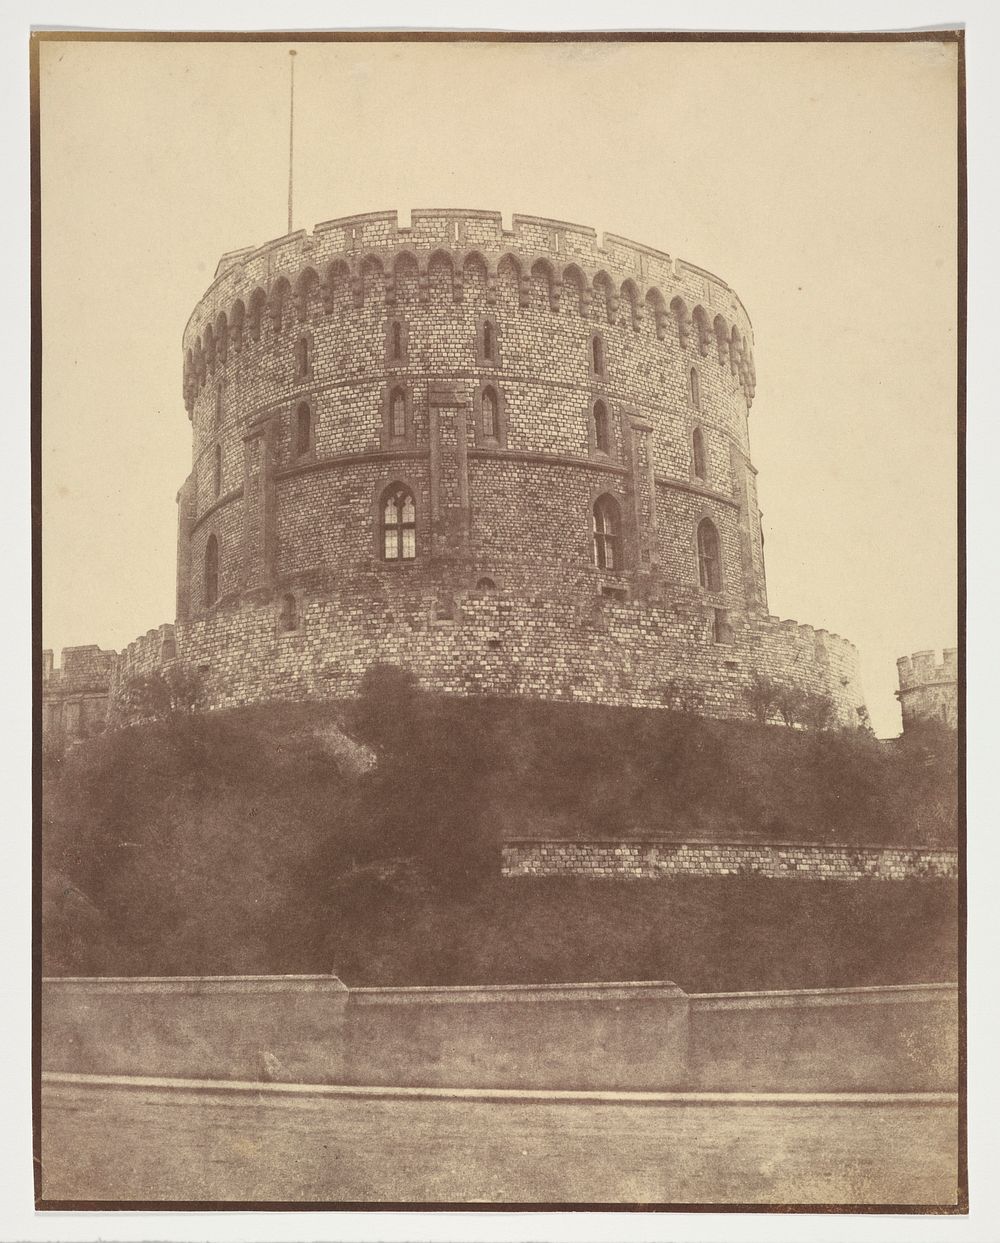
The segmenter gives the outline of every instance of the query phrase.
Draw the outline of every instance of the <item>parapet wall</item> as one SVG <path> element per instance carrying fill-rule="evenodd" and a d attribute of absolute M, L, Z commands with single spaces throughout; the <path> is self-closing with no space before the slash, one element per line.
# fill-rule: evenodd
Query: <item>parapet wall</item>
<path fill-rule="evenodd" d="M 716 641 L 714 612 L 597 597 L 587 606 L 560 598 L 513 598 L 488 590 L 447 596 L 400 592 L 390 596 L 384 590 L 371 596 L 302 598 L 298 629 L 283 631 L 279 612 L 273 603 L 246 604 L 147 633 L 123 651 L 117 663 L 112 696 L 120 719 L 125 719 L 124 691 L 129 679 L 177 660 L 203 673 L 206 707 L 228 707 L 270 699 L 336 699 L 355 695 L 368 668 L 382 662 L 412 669 L 425 690 L 445 694 L 532 698 L 647 708 L 683 708 L 722 718 L 750 717 L 746 689 L 755 673 L 831 699 L 838 724 L 854 727 L 863 701 L 856 649 L 837 635 L 762 615 L 737 623 L 724 642 Z"/>
<path fill-rule="evenodd" d="M 400 226 L 397 211 L 367 213 L 318 223 L 311 234 L 302 229 L 254 248 L 245 248 L 222 256 L 214 279 L 188 322 L 183 341 L 185 349 L 204 346 L 206 329 L 214 330 L 219 312 L 229 312 L 237 300 L 247 304 L 255 286 L 267 290 L 283 275 L 295 290 L 294 278 L 307 266 L 318 270 L 336 255 L 358 270 L 370 252 L 392 250 L 428 255 L 443 248 L 485 255 L 516 254 L 527 260 L 527 268 L 542 258 L 554 266 L 572 266 L 600 274 L 606 267 L 633 277 L 643 295 L 636 307 L 641 316 L 646 289 L 657 291 L 650 303 L 664 315 L 673 297 L 682 297 L 690 307 L 700 304 L 727 315 L 743 339 L 752 340 L 752 323 L 737 294 L 720 278 L 698 266 L 651 247 L 606 232 L 599 238 L 594 228 L 546 218 L 514 213 L 510 230 L 503 227 L 502 213 L 471 209 L 413 209 L 409 226 Z"/>

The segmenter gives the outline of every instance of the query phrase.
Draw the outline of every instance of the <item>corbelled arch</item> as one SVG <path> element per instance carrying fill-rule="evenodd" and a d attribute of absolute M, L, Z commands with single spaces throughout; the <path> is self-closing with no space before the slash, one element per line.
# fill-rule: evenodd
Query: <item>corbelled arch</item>
<path fill-rule="evenodd" d="M 228 318 L 226 313 L 223 309 L 217 314 L 215 325 L 215 335 L 217 355 L 220 363 L 224 365 L 227 360 L 230 341 Z"/>
<path fill-rule="evenodd" d="M 670 303 L 670 308 L 674 315 L 677 325 L 680 348 L 686 348 L 690 339 L 692 330 L 692 317 L 685 301 L 680 295 L 675 295 Z"/>
<path fill-rule="evenodd" d="M 268 299 L 268 308 L 271 316 L 272 326 L 276 334 L 280 333 L 287 322 L 286 309 L 291 299 L 292 283 L 288 276 L 282 273 L 277 276 L 272 283 Z"/>
<path fill-rule="evenodd" d="M 297 319 L 299 323 L 307 322 L 310 317 L 311 302 L 320 289 L 320 278 L 318 273 L 312 265 L 306 265 L 299 274 L 295 281 L 294 294 L 294 304 Z"/>
<path fill-rule="evenodd" d="M 591 282 L 579 265 L 570 262 L 563 270 L 562 277 L 564 288 L 571 285 L 576 288 L 576 301 L 580 315 L 589 319 L 592 296 Z"/>
<path fill-rule="evenodd" d="M 730 344 L 729 329 L 727 322 L 721 314 L 717 314 L 714 321 L 714 326 L 718 352 L 718 362 L 723 365 L 728 361 Z"/>
<path fill-rule="evenodd" d="M 256 342 L 260 340 L 263 327 L 264 314 L 267 306 L 267 295 L 262 287 L 258 286 L 251 293 L 248 305 L 247 324 L 251 339 Z"/>
<path fill-rule="evenodd" d="M 639 331 L 642 323 L 642 302 L 638 287 L 632 278 L 626 278 L 622 283 L 620 289 L 620 301 L 628 304 L 630 324 L 635 331 Z"/>
<path fill-rule="evenodd" d="M 601 269 L 594 274 L 592 284 L 595 295 L 599 289 L 603 293 L 607 322 L 612 325 L 616 323 L 619 303 L 619 297 L 613 280 L 605 270 Z"/>
<path fill-rule="evenodd" d="M 708 355 L 712 338 L 712 332 L 708 313 L 702 304 L 696 304 L 692 311 L 692 321 L 694 325 L 699 352 L 703 357 Z"/>
<path fill-rule="evenodd" d="M 663 295 L 659 288 L 653 286 L 646 289 L 645 302 L 651 314 L 657 339 L 661 341 L 665 338 L 667 321 L 668 317 L 666 303 Z"/>

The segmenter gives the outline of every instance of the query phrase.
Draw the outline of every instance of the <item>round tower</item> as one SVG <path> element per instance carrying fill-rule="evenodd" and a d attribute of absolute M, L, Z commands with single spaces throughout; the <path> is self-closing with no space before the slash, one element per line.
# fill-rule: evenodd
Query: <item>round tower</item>
<path fill-rule="evenodd" d="M 693 693 L 709 713 L 743 715 L 748 676 L 793 677 L 806 689 L 830 694 L 845 720 L 861 702 L 854 649 L 835 636 L 768 617 L 756 474 L 750 459 L 748 416 L 756 384 L 751 323 L 737 295 L 719 277 L 646 246 L 565 222 L 515 215 L 509 231 L 492 211 L 415 210 L 406 228 L 389 212 L 334 220 L 254 249 L 227 254 L 184 331 L 183 394 L 193 429 L 193 470 L 179 493 L 176 657 L 196 660 L 209 674 L 219 703 L 267 696 L 352 693 L 365 669 L 384 660 L 412 667 L 426 685 L 455 693 L 522 694 L 661 706 Z"/>

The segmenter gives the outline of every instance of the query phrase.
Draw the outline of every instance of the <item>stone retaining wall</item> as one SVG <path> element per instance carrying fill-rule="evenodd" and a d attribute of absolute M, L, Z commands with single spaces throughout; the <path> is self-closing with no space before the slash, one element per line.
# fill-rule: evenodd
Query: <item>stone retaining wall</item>
<path fill-rule="evenodd" d="M 957 850 L 944 848 L 906 848 L 895 846 L 823 845 L 808 843 L 715 842 L 648 840 L 548 840 L 509 840 L 502 845 L 501 872 L 505 877 L 578 875 L 599 878 L 664 878 L 677 875 L 707 876 L 750 875 L 799 880 L 892 880 L 954 878 L 958 873 Z"/>

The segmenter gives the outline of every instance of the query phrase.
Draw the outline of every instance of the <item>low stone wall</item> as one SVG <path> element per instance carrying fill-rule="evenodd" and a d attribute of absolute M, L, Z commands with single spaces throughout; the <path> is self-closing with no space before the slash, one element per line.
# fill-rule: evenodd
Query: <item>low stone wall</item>
<path fill-rule="evenodd" d="M 222 978 L 54 978 L 43 980 L 41 1022 L 42 1066 L 45 1072 L 373 1086 L 654 1091 L 955 1091 L 958 1065 L 958 998 L 955 984 L 692 995 L 665 981 L 506 986 L 348 989 L 334 976 Z"/>
<path fill-rule="evenodd" d="M 659 839 L 625 840 L 511 839 L 501 847 L 501 873 L 505 877 L 577 875 L 598 878 L 665 878 L 678 875 L 701 876 L 751 875 L 796 880 L 893 880 L 955 878 L 959 872 L 956 849 L 793 843 L 670 841 Z"/>
<path fill-rule="evenodd" d="M 703 1091 L 863 1091 L 878 1085 L 881 1091 L 955 1090 L 958 1072 L 958 997 L 954 985 L 907 985 L 901 986 L 690 995 L 688 1081 Z"/>

